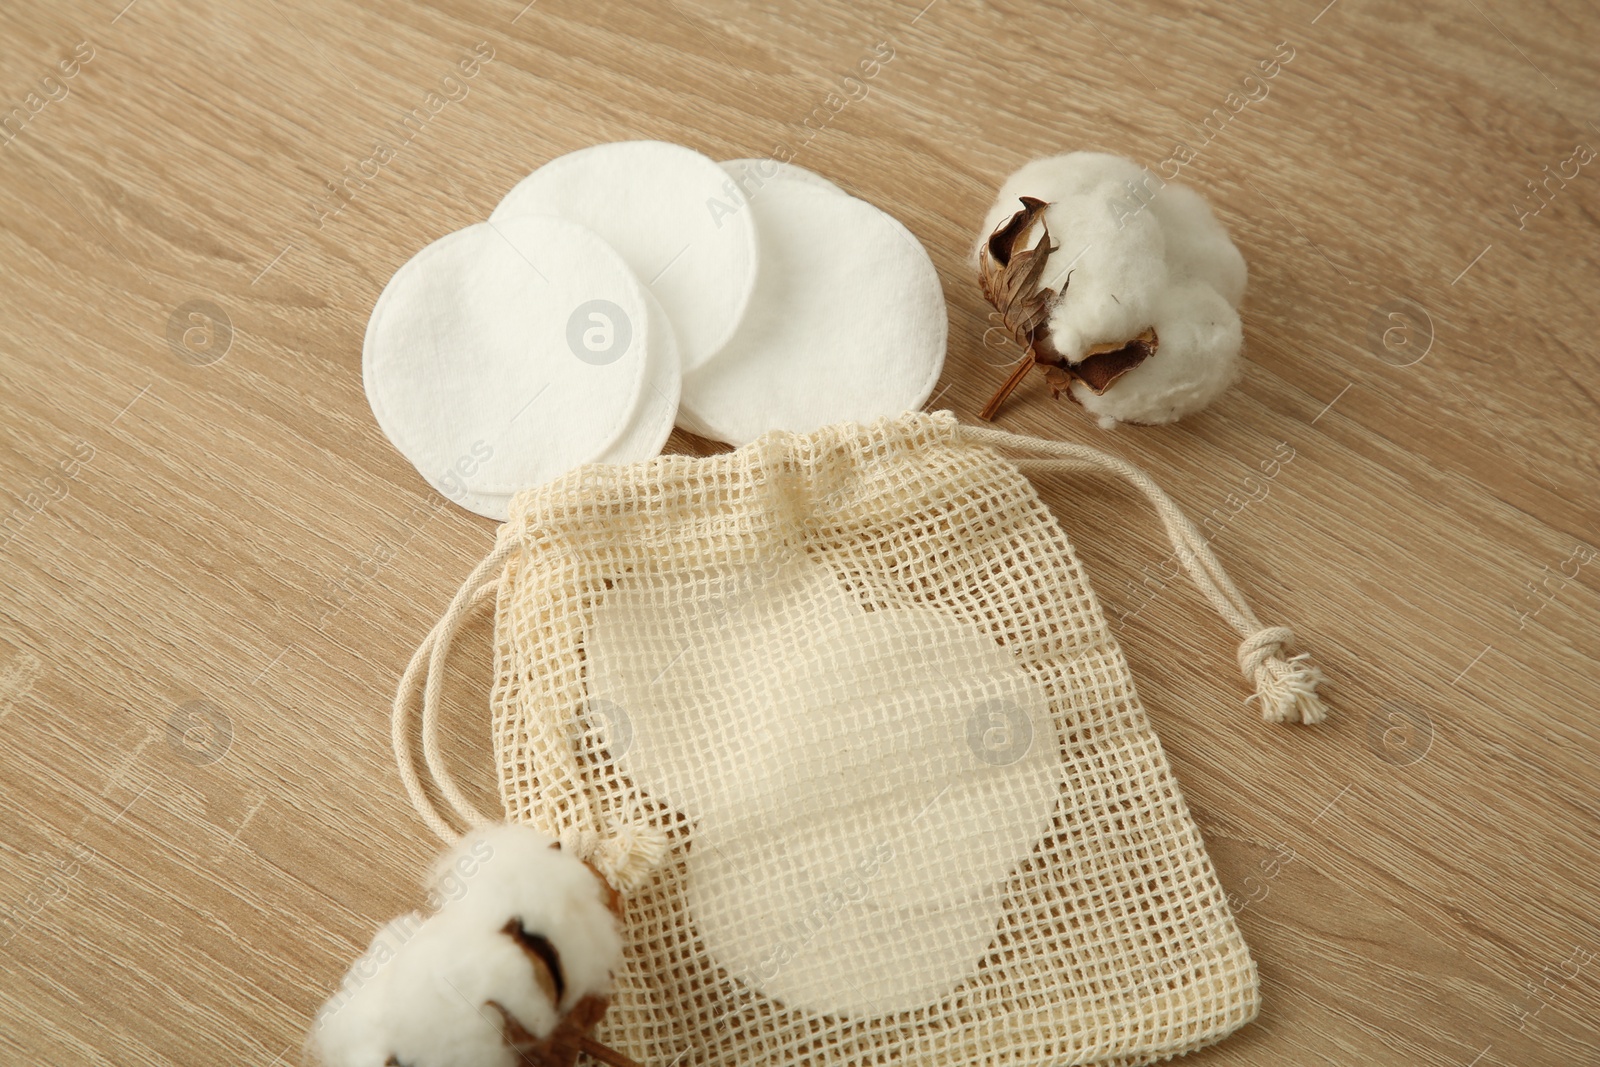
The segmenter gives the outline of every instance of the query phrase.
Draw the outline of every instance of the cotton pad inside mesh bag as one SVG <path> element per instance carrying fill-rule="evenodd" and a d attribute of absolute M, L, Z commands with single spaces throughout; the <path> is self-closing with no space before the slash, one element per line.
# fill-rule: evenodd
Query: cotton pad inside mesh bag
<path fill-rule="evenodd" d="M 986 708 L 984 728 L 1004 730 L 1009 720 L 1045 721 L 1048 695 L 992 641 L 934 610 L 899 606 L 868 612 L 850 598 L 829 568 L 800 553 L 757 575 L 726 572 L 726 581 L 693 587 L 667 612 L 645 588 L 619 590 L 598 605 L 587 637 L 589 698 L 630 724 L 631 741 L 615 762 L 630 781 L 700 823 L 705 847 L 690 852 L 687 902 L 711 953 L 730 971 L 792 1007 L 860 1017 L 914 1009 L 954 987 L 993 937 L 1003 880 L 1048 825 L 1062 774 L 1055 743 L 1016 744 L 993 760 L 974 759 L 966 736 L 973 708 Z"/>
<path fill-rule="evenodd" d="M 1155 506 L 1190 577 L 1239 636 L 1238 661 L 1264 719 L 1313 723 L 1323 719 L 1315 668 L 1287 650 L 1293 633 L 1257 620 L 1195 527 L 1144 472 L 1094 449 L 958 424 L 949 411 L 767 434 L 734 452 L 576 471 L 519 496 L 492 552 L 468 578 L 407 669 L 395 707 L 396 752 L 412 802 L 442 837 L 488 818 L 470 805 L 440 756 L 437 674 L 473 607 L 495 605 L 494 744 L 507 820 L 530 823 L 592 866 L 622 893 L 623 960 L 597 1037 L 638 1062 L 767 1067 L 909 1063 L 970 1067 L 1147 1063 L 1209 1045 L 1250 1021 L 1260 1005 L 1256 969 L 1116 642 L 1066 535 L 1023 472 L 1102 473 L 1123 478 Z M 420 703 L 425 776 L 411 736 Z"/>

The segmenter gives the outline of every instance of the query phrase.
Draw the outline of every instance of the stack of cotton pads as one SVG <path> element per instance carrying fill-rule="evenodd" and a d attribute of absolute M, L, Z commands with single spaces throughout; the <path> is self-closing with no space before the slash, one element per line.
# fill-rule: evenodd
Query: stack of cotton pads
<path fill-rule="evenodd" d="M 693 433 L 739 445 L 775 428 L 804 433 L 830 423 L 898 414 L 924 404 L 942 370 L 948 324 L 939 280 L 925 249 L 896 219 L 807 170 L 767 159 L 718 163 L 684 146 L 646 141 L 597 145 L 552 160 L 511 189 L 489 219 L 435 241 L 398 269 L 378 300 L 366 332 L 363 367 L 367 396 L 383 432 L 432 485 L 472 512 L 504 520 L 512 495 L 587 462 L 635 462 L 658 454 L 675 422 Z"/>

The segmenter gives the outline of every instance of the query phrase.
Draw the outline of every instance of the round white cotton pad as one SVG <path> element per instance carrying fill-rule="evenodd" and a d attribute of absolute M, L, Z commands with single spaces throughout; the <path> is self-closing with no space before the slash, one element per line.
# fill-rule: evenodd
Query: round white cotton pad
<path fill-rule="evenodd" d="M 594 145 L 551 160 L 515 186 L 492 212 L 491 221 L 532 214 L 556 215 L 585 225 L 609 242 L 658 298 L 676 329 L 684 369 L 700 366 L 726 344 L 744 315 L 756 279 L 757 237 L 746 202 L 725 171 L 706 156 L 683 146 L 653 140 Z"/>
<path fill-rule="evenodd" d="M 399 269 L 380 295 L 367 328 L 362 371 L 368 400 L 384 433 L 430 484 L 466 508 L 496 518 L 494 502 L 601 456 L 630 429 L 645 384 L 646 352 L 653 343 L 647 295 L 622 260 L 601 238 L 577 224 L 549 217 L 523 217 L 473 225 L 430 244 Z"/>
<path fill-rule="evenodd" d="M 642 290 L 649 309 L 649 327 L 644 386 L 635 411 L 623 433 L 592 462 L 605 463 L 634 463 L 658 455 L 670 435 L 678 415 L 682 378 L 674 332 L 664 311 L 648 290 Z M 472 510 L 502 522 L 508 518 L 513 494 L 476 494 Z"/>
<path fill-rule="evenodd" d="M 679 421 L 701 435 L 742 446 L 772 428 L 806 433 L 835 421 L 865 421 L 914 409 L 927 400 L 942 368 L 949 325 L 938 276 L 924 248 L 898 221 L 866 202 L 797 180 L 770 180 L 750 202 L 760 236 L 762 255 L 755 295 L 737 334 L 713 362 L 685 374 Z"/>
<path fill-rule="evenodd" d="M 597 462 L 630 463 L 650 458 L 660 453 L 673 428 L 680 401 L 682 381 L 681 354 L 670 318 L 649 290 L 642 291 L 649 310 L 649 327 L 645 379 L 638 405 L 628 426 L 620 437 L 598 457 Z"/>
<path fill-rule="evenodd" d="M 768 158 L 747 158 L 725 161 L 719 164 L 733 179 L 739 190 L 747 200 L 757 195 L 763 186 L 776 179 L 795 181 L 844 195 L 849 195 L 832 181 L 806 168 Z"/>
<path fill-rule="evenodd" d="M 770 158 L 744 158 L 720 162 L 720 166 L 729 174 L 747 201 L 759 195 L 763 187 L 774 181 L 793 181 L 845 196 L 849 195 L 832 181 L 806 168 Z M 701 437 L 714 438 L 715 434 L 708 428 L 698 422 L 690 411 L 680 408 L 677 417 L 678 426 Z"/>

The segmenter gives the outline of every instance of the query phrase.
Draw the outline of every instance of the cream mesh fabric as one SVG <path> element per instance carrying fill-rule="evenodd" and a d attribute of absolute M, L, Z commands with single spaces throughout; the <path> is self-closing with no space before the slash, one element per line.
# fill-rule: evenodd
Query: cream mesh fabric
<path fill-rule="evenodd" d="M 587 466 L 517 498 L 484 575 L 499 571 L 493 731 L 507 816 L 563 837 L 624 889 L 625 963 L 597 1037 L 645 1065 L 1018 1065 L 1150 1062 L 1215 1042 L 1256 1015 L 1257 973 L 1116 643 L 1067 538 L 1024 474 L 976 431 L 941 412 L 764 437 L 732 453 L 701 458 L 669 455 L 631 466 Z M 1241 664 L 1307 707 L 1312 681 L 1243 608 Z M 415 687 L 423 658 L 436 669 L 447 644 L 436 627 L 401 691 Z M 453 615 L 492 587 L 464 588 Z M 1236 600 L 1223 575 L 1213 601 Z"/>

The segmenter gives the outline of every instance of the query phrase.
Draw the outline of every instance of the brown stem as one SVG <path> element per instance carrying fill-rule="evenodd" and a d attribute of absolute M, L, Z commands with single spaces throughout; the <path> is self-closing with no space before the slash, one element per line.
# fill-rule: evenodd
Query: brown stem
<path fill-rule="evenodd" d="M 1008 378 L 986 404 L 979 414 L 980 418 L 986 421 L 992 421 L 998 409 L 1023 380 L 1035 364 L 1034 352 L 1030 348 Z"/>
<path fill-rule="evenodd" d="M 578 1033 L 570 1039 L 571 1045 L 586 1053 L 592 1058 L 611 1067 L 642 1067 L 637 1062 L 584 1034 Z"/>

